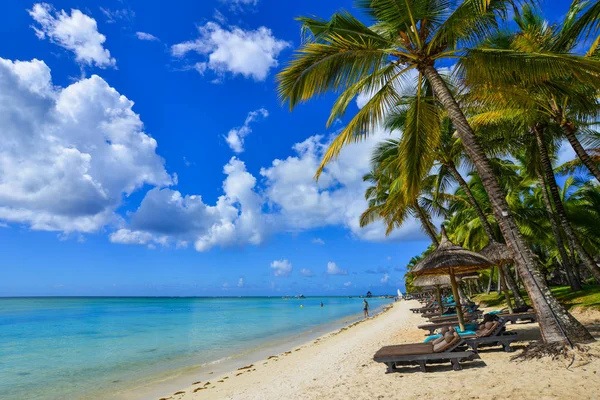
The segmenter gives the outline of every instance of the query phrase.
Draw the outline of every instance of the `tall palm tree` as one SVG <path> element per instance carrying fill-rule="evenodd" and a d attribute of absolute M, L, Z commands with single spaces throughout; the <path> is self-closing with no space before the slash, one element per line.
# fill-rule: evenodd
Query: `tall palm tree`
<path fill-rule="evenodd" d="M 548 188 L 560 224 L 568 239 L 598 283 L 600 283 L 600 269 L 593 259 L 581 245 L 580 240 L 572 229 L 561 201 L 548 150 L 547 142 L 552 138 L 546 134 L 550 131 L 550 123 L 557 122 L 563 131 L 576 129 L 571 117 L 589 118 L 598 114 L 600 107 L 595 95 L 597 91 L 593 86 L 580 83 L 572 79 L 555 79 L 539 84 L 526 84 L 516 77 L 509 81 L 502 81 L 498 84 L 475 85 L 468 95 L 478 104 L 486 104 L 491 108 L 477 117 L 479 123 L 504 121 L 514 124 L 513 130 L 523 126 L 527 128 L 536 142 L 542 167 L 541 174 Z M 569 33 L 579 9 L 574 2 L 560 30 L 544 21 L 542 17 L 529 6 L 523 7 L 522 11 L 516 13 L 515 19 L 520 31 L 507 34 L 501 33 L 486 43 L 488 49 L 506 49 L 526 54 L 538 52 L 546 52 L 556 55 L 570 52 L 575 45 L 558 45 L 561 41 L 561 36 Z M 579 286 L 570 273 L 570 283 L 575 289 Z M 594 165 L 582 160 L 594 174 Z M 591 159 L 586 155 L 587 162 Z M 567 273 L 571 272 L 567 266 Z"/>
<path fill-rule="evenodd" d="M 422 229 L 436 246 L 439 244 L 436 229 L 432 221 L 432 213 L 439 214 L 443 211 L 435 207 L 434 200 L 425 196 L 428 188 L 431 193 L 433 177 L 429 177 L 429 185 L 426 184 L 420 194 L 414 198 L 406 198 L 402 196 L 394 196 L 394 186 L 397 182 L 397 170 L 395 166 L 398 159 L 399 140 L 389 140 L 381 142 L 375 149 L 372 158 L 372 171 L 364 176 L 363 180 L 372 184 L 365 192 L 365 197 L 368 202 L 368 207 L 360 217 L 360 225 L 363 227 L 377 220 L 383 220 L 386 227 L 386 234 L 390 234 L 392 230 L 398 228 L 404 224 L 410 215 L 420 221 Z"/>
<path fill-rule="evenodd" d="M 498 14 L 502 14 L 513 1 L 503 0 L 467 0 L 452 2 L 437 0 L 358 0 L 355 5 L 376 21 L 369 27 L 347 12 L 338 12 L 328 20 L 304 17 L 299 18 L 303 25 L 304 41 L 294 58 L 278 76 L 280 97 L 293 108 L 301 102 L 328 91 L 341 91 L 329 118 L 329 123 L 343 115 L 354 97 L 364 92 L 373 95 L 334 140 L 325 155 L 317 173 L 317 177 L 328 162 L 338 155 L 344 145 L 365 137 L 377 126 L 382 124 L 389 110 L 400 102 L 398 87 L 409 71 L 416 70 L 420 81 L 426 79 L 454 125 L 467 154 L 475 166 L 489 197 L 495 217 L 509 246 L 513 252 L 525 287 L 537 311 L 543 338 L 546 342 L 583 341 L 592 340 L 592 336 L 553 296 L 537 266 L 533 255 L 517 226 L 487 158 L 461 108 L 436 67 L 436 63 L 448 58 L 463 60 L 467 57 L 486 66 L 495 54 L 475 49 L 469 49 L 469 45 L 488 35 L 496 29 Z M 546 80 L 550 77 L 568 76 L 566 65 L 587 82 L 594 81 L 595 75 L 600 72 L 600 63 L 572 56 L 552 57 L 541 54 L 527 58 L 515 53 L 510 55 L 510 68 L 504 63 L 507 72 L 516 66 L 528 81 Z M 427 147 L 434 138 L 421 137 L 418 142 Z M 488 68 L 482 68 L 482 74 L 487 81 L 494 73 L 489 73 Z M 417 181 L 426 174 L 427 168 L 419 168 L 424 175 L 412 177 Z M 422 124 L 427 120 L 417 119 Z"/>

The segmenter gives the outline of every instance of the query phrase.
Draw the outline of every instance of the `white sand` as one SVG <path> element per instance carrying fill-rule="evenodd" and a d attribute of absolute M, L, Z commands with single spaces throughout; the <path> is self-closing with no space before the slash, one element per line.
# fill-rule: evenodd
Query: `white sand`
<path fill-rule="evenodd" d="M 190 386 L 174 394 L 168 394 L 161 398 L 172 400 L 207 399 L 409 399 L 417 398 L 472 399 L 600 399 L 600 358 L 596 358 L 584 365 L 578 360 L 568 369 L 569 362 L 563 360 L 553 361 L 549 359 L 521 362 L 510 361 L 510 357 L 517 353 L 504 353 L 500 348 L 480 351 L 481 360 L 463 363 L 463 371 L 453 371 L 449 363 L 430 367 L 428 373 L 419 372 L 417 367 L 403 369 L 398 373 L 386 374 L 385 366 L 372 360 L 373 354 L 383 345 L 418 342 L 424 339 L 424 332 L 415 328 L 424 321 L 420 315 L 411 313 L 408 309 L 419 305 L 416 301 L 396 303 L 389 311 L 351 327 L 328 335 L 273 358 L 255 363 L 251 368 L 231 372 Z M 577 314 L 596 337 L 600 337 L 600 313 Z M 516 324 L 507 329 L 518 330 L 527 339 L 537 339 L 539 334 L 537 324 Z M 600 342 L 591 345 L 593 353 L 600 354 Z M 521 347 L 527 342 L 520 342 L 515 347 Z"/>

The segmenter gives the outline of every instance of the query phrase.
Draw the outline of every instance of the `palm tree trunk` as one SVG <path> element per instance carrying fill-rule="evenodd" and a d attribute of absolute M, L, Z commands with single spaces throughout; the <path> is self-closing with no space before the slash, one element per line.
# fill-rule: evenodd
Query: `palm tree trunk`
<path fill-rule="evenodd" d="M 497 280 L 496 278 L 497 284 L 496 291 L 499 295 L 502 291 L 502 282 L 501 278 L 502 272 L 501 273 L 500 268 L 501 267 L 497 268 Z"/>
<path fill-rule="evenodd" d="M 463 143 L 466 152 L 475 166 L 490 200 L 495 217 L 498 222 L 509 247 L 515 256 L 515 262 L 520 271 L 521 278 L 536 311 L 543 339 L 545 343 L 562 342 L 588 342 L 594 340 L 586 328 L 565 309 L 551 293 L 543 276 L 538 269 L 532 253 L 521 234 L 511 213 L 504 194 L 498 183 L 488 160 L 466 118 L 449 89 L 433 65 L 423 65 L 418 68 L 426 77 L 432 86 L 435 93 L 445 108 L 456 129 Z"/>
<path fill-rule="evenodd" d="M 566 252 L 564 243 L 558 225 L 547 190 L 546 184 L 543 176 L 538 172 L 538 179 L 540 183 L 542 195 L 546 210 L 548 215 L 548 219 L 551 225 L 552 232 L 556 242 L 562 266 L 566 273 L 571 289 L 575 291 L 581 289 L 581 283 L 574 273 L 573 266 L 569 257 Z"/>
<path fill-rule="evenodd" d="M 487 294 L 489 294 L 491 290 L 493 279 L 495 266 L 493 265 L 490 270 L 490 274 L 487 288 L 486 293 Z"/>
<path fill-rule="evenodd" d="M 556 211 L 562 228 L 565 233 L 574 246 L 574 248 L 582 259 L 596 281 L 600 285 L 600 269 L 591 256 L 584 249 L 569 222 L 562 202 L 547 149 L 541 129 L 537 127 L 533 127 L 533 131 L 536 137 L 538 147 L 545 176 Z"/>
<path fill-rule="evenodd" d="M 600 168 L 596 165 L 587 152 L 583 147 L 579 141 L 576 136 L 576 128 L 571 122 L 567 122 L 561 125 L 564 133 L 572 147 L 577 155 L 588 169 L 593 176 L 600 182 Z"/>
<path fill-rule="evenodd" d="M 447 165 L 447 167 L 459 184 L 459 185 L 463 190 L 468 198 L 470 203 L 477 215 L 490 241 L 494 241 L 495 239 L 494 233 L 491 226 L 487 220 L 487 218 L 474 196 L 470 188 L 459 172 L 453 164 Z"/>
<path fill-rule="evenodd" d="M 490 242 L 491 243 L 495 241 L 494 233 L 483 211 L 479 205 L 467 183 L 453 164 L 447 165 L 447 166 L 447 167 L 459 184 L 469 199 L 473 208 L 481 222 Z M 513 294 L 516 307 L 521 307 L 526 305 L 524 300 L 521 295 L 515 282 L 508 272 L 504 274 L 508 276 L 506 279 L 508 285 Z"/>
<path fill-rule="evenodd" d="M 437 247 L 439 243 L 435 229 L 430 222 L 422 208 L 417 204 L 415 202 L 415 210 L 417 211 L 418 217 L 426 233 Z"/>
<path fill-rule="evenodd" d="M 503 268 L 504 275 L 504 279 L 506 282 L 507 287 L 512 293 L 513 300 L 516 308 L 521 308 L 527 305 L 521 295 L 518 287 L 510 272 L 508 265 L 504 265 Z"/>

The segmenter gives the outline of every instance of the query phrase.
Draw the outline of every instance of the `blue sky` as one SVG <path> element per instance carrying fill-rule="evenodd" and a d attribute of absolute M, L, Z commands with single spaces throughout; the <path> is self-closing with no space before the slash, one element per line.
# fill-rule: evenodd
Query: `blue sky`
<path fill-rule="evenodd" d="M 274 77 L 299 44 L 301 31 L 293 18 L 300 15 L 330 16 L 338 8 L 351 8 L 352 2 L 241 0 L 161 2 L 68 0 L 45 3 L 13 1 L 3 4 L 0 22 L 0 102 L 0 244 L 0 296 L 33 295 L 266 295 L 391 293 L 401 286 L 406 262 L 429 245 L 414 221 L 387 239 L 380 225 L 360 230 L 357 219 L 364 208 L 362 175 L 368 168 L 369 150 L 387 133 L 378 131 L 372 140 L 348 148 L 317 183 L 311 179 L 325 145 L 345 121 L 340 121 L 328 130 L 325 125 L 333 97 L 326 96 L 289 112 L 277 99 Z M 551 20 L 565 12 L 568 1 L 545 2 Z"/>

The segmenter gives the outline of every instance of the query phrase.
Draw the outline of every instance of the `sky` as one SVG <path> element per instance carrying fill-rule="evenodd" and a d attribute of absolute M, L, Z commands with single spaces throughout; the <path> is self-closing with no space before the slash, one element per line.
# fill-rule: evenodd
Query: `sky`
<path fill-rule="evenodd" d="M 334 96 L 326 95 L 290 111 L 277 97 L 275 77 L 300 44 L 301 32 L 295 17 L 305 15 L 329 16 L 339 8 L 352 9 L 352 0 L 291 2 L 272 0 L 183 0 L 176 2 L 63 0 L 44 3 L 13 0 L 4 4 L 0 19 L 0 148 L 0 296 L 229 296 L 262 295 L 354 295 L 367 293 L 392 293 L 402 287 L 406 263 L 430 244 L 413 220 L 387 238 L 380 223 L 361 229 L 357 219 L 365 208 L 363 175 L 368 171 L 371 148 L 391 133 L 379 129 L 366 141 L 348 146 L 317 182 L 312 177 L 328 144 L 361 104 L 350 105 L 348 116 L 325 128 Z M 566 11 L 569 1 L 546 1 L 547 19 L 556 20 Z"/>

